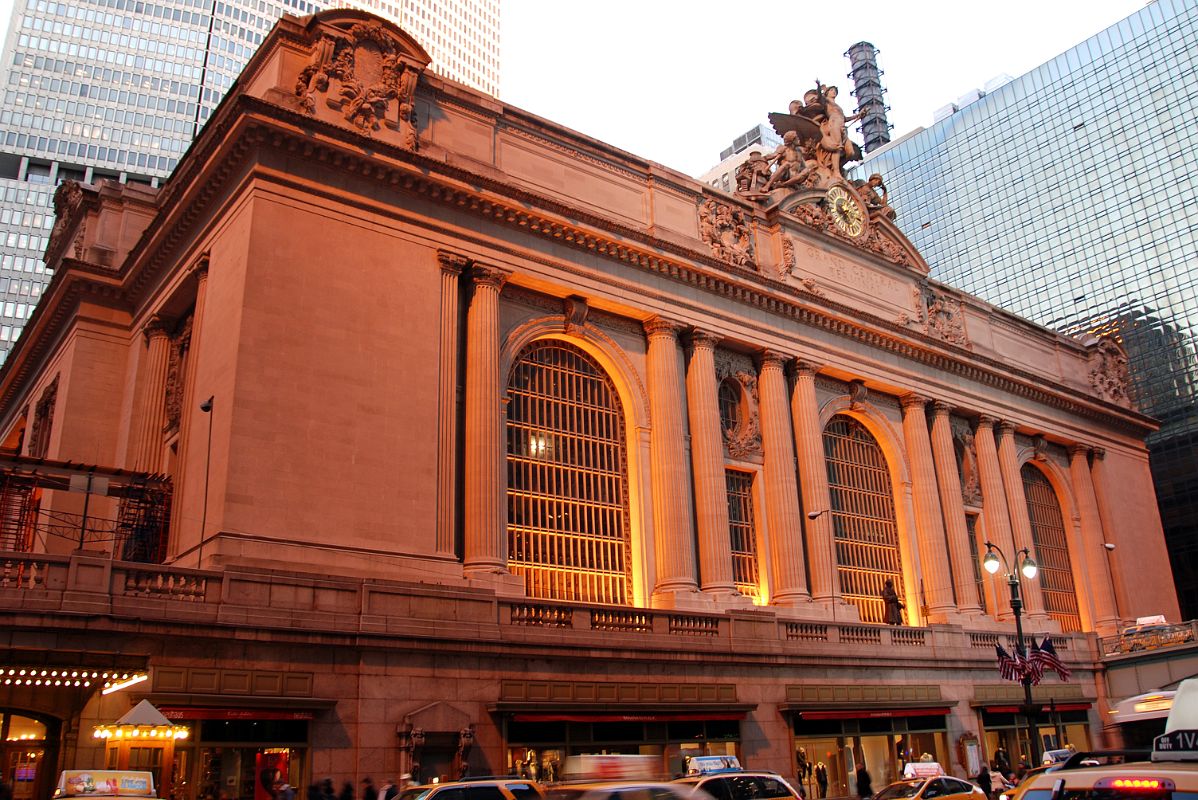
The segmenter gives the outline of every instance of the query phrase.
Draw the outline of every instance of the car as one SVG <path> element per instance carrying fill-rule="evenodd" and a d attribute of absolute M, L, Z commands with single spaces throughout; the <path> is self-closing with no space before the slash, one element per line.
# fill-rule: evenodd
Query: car
<path fill-rule="evenodd" d="M 797 790 L 778 774 L 766 771 L 751 771 L 734 768 L 714 771 L 675 779 L 674 783 L 692 786 L 703 791 L 716 800 L 770 800 L 774 798 L 785 800 L 801 800 L 804 796 L 802 792 Z"/>
<path fill-rule="evenodd" d="M 411 786 L 404 788 L 398 796 L 397 800 L 545 800 L 545 790 L 537 782 L 516 778 L 501 778 L 467 779 L 459 781 Z"/>
<path fill-rule="evenodd" d="M 606 781 L 557 784 L 548 790 L 547 800 L 713 800 L 707 793 L 695 787 L 674 782 L 636 781 Z"/>
<path fill-rule="evenodd" d="M 901 780 L 891 783 L 874 795 L 874 800 L 958 800 L 989 800 L 981 788 L 967 781 L 949 776 L 933 776 Z"/>
<path fill-rule="evenodd" d="M 1106 800 L 1180 800 L 1194 797 L 1198 792 L 1198 764 L 1193 761 L 1137 761 L 1119 764 L 1094 766 L 1070 770 L 1057 770 L 1040 774 L 1031 780 L 1022 794 L 1022 800 L 1085 800 L 1089 798 L 1102 798 Z"/>
<path fill-rule="evenodd" d="M 1070 751 L 1070 755 L 1063 760 L 1042 765 L 1028 770 L 1017 785 L 999 795 L 999 800 L 1022 800 L 1027 790 L 1038 776 L 1062 770 L 1069 770 L 1106 764 L 1112 764 L 1148 758 L 1149 752 L 1141 750 L 1095 750 L 1097 751 L 1076 752 Z"/>

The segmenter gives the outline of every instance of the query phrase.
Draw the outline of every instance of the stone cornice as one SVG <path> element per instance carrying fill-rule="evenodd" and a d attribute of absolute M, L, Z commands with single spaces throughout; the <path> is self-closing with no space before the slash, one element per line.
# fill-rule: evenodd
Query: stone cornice
<path fill-rule="evenodd" d="M 968 351 L 834 301 L 818 297 L 782 281 L 731 264 L 685 246 L 655 238 L 646 232 L 486 175 L 374 140 L 369 151 L 361 149 L 361 135 L 347 128 L 318 120 L 243 94 L 223 104 L 162 194 L 163 209 L 126 261 L 125 289 L 129 303 L 143 302 L 147 290 L 178 255 L 179 247 L 196 233 L 197 223 L 253 148 L 278 148 L 390 186 L 568 247 L 645 270 L 819 330 L 1058 409 L 1140 436 L 1156 427 L 1150 418 L 1064 386 L 1045 387 L 1044 378 Z M 303 189 L 346 202 L 343 195 L 306 185 Z M 286 184 L 286 178 L 272 174 L 274 181 Z"/>

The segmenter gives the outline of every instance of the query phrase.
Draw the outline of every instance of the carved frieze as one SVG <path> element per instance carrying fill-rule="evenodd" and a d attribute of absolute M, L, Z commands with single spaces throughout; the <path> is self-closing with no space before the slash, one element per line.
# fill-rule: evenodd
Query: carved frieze
<path fill-rule="evenodd" d="M 167 423 L 167 430 L 178 429 L 181 419 L 184 389 L 184 376 L 192 329 L 193 314 L 188 314 L 170 337 L 167 372 L 164 390 L 165 394 L 165 408 Z"/>
<path fill-rule="evenodd" d="M 699 225 L 701 240 L 710 247 L 712 253 L 715 257 L 742 267 L 755 268 L 754 250 L 751 229 L 747 215 L 741 209 L 735 209 L 728 205 L 707 198 L 699 207 Z"/>
<path fill-rule="evenodd" d="M 380 23 L 359 21 L 336 26 L 337 33 L 323 32 L 314 45 L 309 62 L 296 78 L 295 91 L 300 107 L 310 115 L 315 115 L 317 96 L 322 94 L 330 107 L 340 111 L 345 119 L 367 135 L 385 126 L 399 131 L 401 145 L 415 150 L 417 142 L 414 98 L 417 81 L 428 62 L 427 56 Z"/>
<path fill-rule="evenodd" d="M 794 243 L 790 237 L 784 235 L 781 237 L 782 259 L 779 268 L 779 273 L 780 277 L 784 277 L 793 273 L 796 263 Z"/>
<path fill-rule="evenodd" d="M 969 348 L 970 344 L 966 330 L 963 306 L 961 301 L 921 280 L 919 285 L 912 287 L 913 315 L 901 314 L 896 320 L 897 324 L 917 327 L 927 335 L 958 346 Z"/>
<path fill-rule="evenodd" d="M 54 379 L 43 390 L 35 406 L 35 410 L 29 438 L 29 455 L 38 458 L 44 458 L 48 453 L 55 409 L 59 379 L 59 375 L 55 375 Z"/>
<path fill-rule="evenodd" d="M 727 380 L 736 381 L 741 401 L 739 419 L 736 425 L 721 429 L 727 457 L 738 460 L 747 460 L 761 457 L 762 451 L 757 373 L 749 356 L 718 348 L 715 352 L 715 368 L 717 380 L 721 385 Z"/>
<path fill-rule="evenodd" d="M 1105 336 L 1092 349 L 1089 357 L 1090 369 L 1089 375 L 1090 385 L 1102 400 L 1129 407 L 1132 405 L 1130 393 L 1130 377 L 1127 354 L 1115 340 Z"/>

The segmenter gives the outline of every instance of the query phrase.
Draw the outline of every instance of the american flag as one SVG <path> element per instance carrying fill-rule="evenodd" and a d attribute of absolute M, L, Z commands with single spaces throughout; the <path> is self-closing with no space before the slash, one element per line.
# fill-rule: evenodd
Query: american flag
<path fill-rule="evenodd" d="M 1026 674 L 1029 678 L 1032 685 L 1038 685 L 1041 681 L 1043 677 L 1045 667 L 1042 652 L 1033 639 L 1030 645 L 1030 652 L 1025 662 L 1026 666 Z"/>
<path fill-rule="evenodd" d="M 1022 660 L 1016 655 L 1014 657 L 1003 648 L 1000 644 L 996 644 L 996 651 L 998 662 L 998 667 L 1000 675 L 1003 679 L 1013 681 L 1020 681 L 1023 675 L 1024 667 Z"/>
<path fill-rule="evenodd" d="M 1046 636 L 1042 643 L 1038 649 L 1038 658 L 1042 670 L 1050 669 L 1057 673 L 1061 681 L 1067 682 L 1071 675 L 1071 671 L 1067 668 L 1058 655 L 1052 642 L 1050 637 Z"/>

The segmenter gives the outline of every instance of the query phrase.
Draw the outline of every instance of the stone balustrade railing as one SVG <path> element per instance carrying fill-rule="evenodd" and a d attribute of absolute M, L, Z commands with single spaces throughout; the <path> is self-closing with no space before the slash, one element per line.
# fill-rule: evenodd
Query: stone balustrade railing
<path fill-rule="evenodd" d="M 969 630 L 959 626 L 897 627 L 843 621 L 793 620 L 768 609 L 737 609 L 721 612 L 618 608 L 497 597 L 489 591 L 452 586 L 328 577 L 282 572 L 207 571 L 116 561 L 101 554 L 45 555 L 0 552 L 0 614 L 102 614 L 118 619 L 205 622 L 339 634 L 525 641 L 531 645 L 557 643 L 569 636 L 585 647 L 668 647 L 679 650 L 782 655 L 816 655 L 853 648 L 864 654 L 883 652 L 893 659 L 947 658 L 992 662 L 995 644 L 1013 647 L 1013 634 L 1004 624 L 983 619 L 986 630 Z M 1100 657 L 1095 636 L 1081 634 L 1053 635 L 1053 642 L 1066 661 L 1090 662 Z"/>

